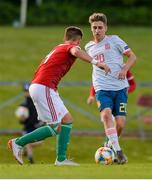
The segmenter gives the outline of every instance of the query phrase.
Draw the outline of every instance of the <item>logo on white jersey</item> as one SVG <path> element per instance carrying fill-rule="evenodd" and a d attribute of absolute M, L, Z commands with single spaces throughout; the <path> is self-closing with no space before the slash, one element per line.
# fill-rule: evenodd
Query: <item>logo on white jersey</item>
<path fill-rule="evenodd" d="M 105 44 L 105 49 L 108 50 L 106 49 L 110 49 L 110 44 L 108 43 Z"/>

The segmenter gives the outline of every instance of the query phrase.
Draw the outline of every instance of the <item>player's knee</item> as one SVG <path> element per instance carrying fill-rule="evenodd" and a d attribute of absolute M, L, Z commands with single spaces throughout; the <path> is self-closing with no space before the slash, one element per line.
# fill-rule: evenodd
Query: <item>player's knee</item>
<path fill-rule="evenodd" d="M 123 129 L 125 125 L 125 123 L 120 121 L 117 123 L 117 127 L 120 129 Z"/>
<path fill-rule="evenodd" d="M 56 130 L 56 134 L 59 134 L 61 131 L 61 124 L 59 124 L 57 128 L 54 130 Z"/>
<path fill-rule="evenodd" d="M 123 129 L 125 125 L 125 116 L 124 118 L 122 117 L 120 118 L 116 117 L 116 124 L 119 129 Z"/>
<path fill-rule="evenodd" d="M 61 131 L 61 124 L 56 124 L 54 125 L 49 125 L 52 130 L 53 130 L 54 134 L 55 135 L 59 134 Z"/>
<path fill-rule="evenodd" d="M 106 122 L 108 122 L 112 120 L 110 112 L 103 112 L 101 116 L 103 121 Z"/>
<path fill-rule="evenodd" d="M 73 119 L 70 113 L 67 113 L 62 119 L 62 123 L 64 124 L 73 123 Z"/>

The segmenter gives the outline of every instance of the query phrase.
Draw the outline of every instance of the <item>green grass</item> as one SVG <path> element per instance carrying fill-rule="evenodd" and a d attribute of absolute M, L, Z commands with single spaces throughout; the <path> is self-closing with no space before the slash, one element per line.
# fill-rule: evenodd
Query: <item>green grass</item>
<path fill-rule="evenodd" d="M 37 178 L 45 179 L 43 178 L 56 179 L 86 179 L 107 179 L 105 178 L 112 179 L 127 179 L 132 178 L 141 179 L 152 178 L 152 168 L 150 163 L 139 164 L 135 163 L 136 164 L 130 164 L 122 166 L 113 165 L 111 166 L 102 166 L 94 164 L 82 164 L 81 166 L 77 167 L 55 167 L 54 165 L 46 164 L 26 165 L 25 164 L 22 168 L 16 165 L 8 164 L 4 165 L 0 165 L 0 177 L 3 178 L 16 178 L 14 179 L 21 178 L 19 179 L 24 178 L 28 179 L 29 178 L 33 179 L 31 178 L 39 179 Z"/>
<path fill-rule="evenodd" d="M 152 158 L 151 151 L 152 147 L 151 143 L 152 139 L 144 141 L 140 141 L 140 139 L 125 139 L 121 138 L 121 143 L 123 148 L 129 159 L 129 163 L 123 166 L 99 166 L 94 163 L 94 154 L 96 150 L 102 143 L 103 139 L 99 137 L 72 137 L 72 138 L 69 150 L 69 157 L 74 157 L 76 162 L 80 163 L 81 167 L 54 167 L 55 155 L 55 138 L 49 138 L 40 146 L 34 149 L 34 156 L 36 163 L 35 165 L 28 165 L 27 159 L 24 157 L 25 165 L 20 167 L 14 160 L 6 145 L 8 140 L 13 136 L 1 136 L 0 147 L 0 178 L 95 178 L 152 178 L 152 167 L 151 169 Z M 55 45 L 62 42 L 64 31 L 64 26 L 50 26 L 52 27 L 38 28 L 39 27 L 31 28 L 16 29 L 9 27 L 0 27 L 0 61 L 0 81 L 18 81 L 31 80 L 34 73 L 35 69 L 40 62 Z M 151 75 L 152 65 L 151 61 L 152 57 L 151 45 L 152 39 L 152 28 L 138 27 L 109 27 L 108 34 L 117 34 L 129 44 L 136 54 L 138 59 L 136 64 L 132 70 L 135 76 L 136 82 L 147 81 L 151 81 Z M 96 117 L 99 117 L 96 105 L 90 106 L 86 105 L 86 101 L 89 91 L 88 87 L 60 87 L 59 90 L 61 96 L 87 111 Z M 137 108 L 136 104 L 136 100 L 139 94 L 145 92 L 151 93 L 152 88 L 138 88 L 134 93 L 129 96 L 128 111 L 128 121 L 126 124 L 126 129 L 138 132 L 139 125 L 137 118 L 132 118 L 136 113 Z M 3 129 L 21 128 L 14 115 L 14 111 L 23 99 L 22 97 L 14 103 L 4 108 L 0 109 L 0 128 Z M 69 73 L 64 77 L 63 81 L 91 81 L 91 65 L 85 63 L 78 60 L 77 61 Z M 99 121 L 94 121 L 88 118 L 67 105 L 74 118 L 74 128 L 80 129 L 99 130 L 103 130 L 103 128 Z M 22 92 L 22 86 L 0 86 L 0 105 L 11 98 L 16 96 Z M 86 42 L 88 42 L 91 38 L 90 27 L 82 27 L 84 32 L 84 36 L 81 47 L 83 48 Z M 146 124 L 142 123 L 142 126 L 147 129 L 152 130 L 152 124 Z M 152 112 L 148 112 L 147 115 L 152 117 Z"/>
<path fill-rule="evenodd" d="M 34 151 L 35 165 L 29 165 L 26 158 L 24 156 L 25 165 L 21 166 L 17 164 L 12 155 L 8 150 L 6 146 L 7 140 L 13 137 L 6 136 L 2 136 L 1 148 L 0 157 L 1 157 L 0 162 L 1 162 L 0 169 L 0 178 L 66 178 L 101 178 L 99 179 L 106 178 L 138 178 L 136 179 L 145 178 L 152 178 L 152 167 L 151 165 L 152 161 L 151 148 L 147 148 L 151 146 L 151 140 L 141 141 L 137 139 L 121 139 L 121 144 L 127 155 L 130 163 L 123 165 L 111 165 L 107 166 L 95 164 L 94 159 L 94 154 L 96 150 L 103 141 L 102 137 L 85 137 L 87 136 L 80 137 L 72 136 L 71 143 L 68 154 L 69 154 L 70 158 L 74 157 L 74 160 L 79 163 L 81 163 L 79 167 L 54 167 L 55 155 L 55 138 L 48 138 L 41 146 L 35 147 Z"/>

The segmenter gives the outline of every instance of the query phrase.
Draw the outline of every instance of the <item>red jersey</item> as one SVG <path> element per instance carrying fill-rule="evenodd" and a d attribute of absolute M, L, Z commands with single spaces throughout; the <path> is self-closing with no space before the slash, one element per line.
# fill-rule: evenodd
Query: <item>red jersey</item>
<path fill-rule="evenodd" d="M 130 72 L 128 69 L 127 74 L 126 76 L 129 84 L 128 94 L 129 93 L 133 92 L 136 88 L 136 83 L 134 79 L 134 77 L 131 72 L 131 70 Z M 88 96 L 95 96 L 95 91 L 93 86 L 91 86 L 90 91 L 90 95 Z"/>
<path fill-rule="evenodd" d="M 74 63 L 76 59 L 77 58 L 70 53 L 70 49 L 76 45 L 70 44 L 61 44 L 57 46 L 46 56 L 46 57 L 41 63 L 36 71 L 33 79 L 32 82 L 33 83 L 41 84 L 49 87 L 55 90 L 57 90 L 57 87 L 61 79 L 70 69 L 73 63 Z"/>

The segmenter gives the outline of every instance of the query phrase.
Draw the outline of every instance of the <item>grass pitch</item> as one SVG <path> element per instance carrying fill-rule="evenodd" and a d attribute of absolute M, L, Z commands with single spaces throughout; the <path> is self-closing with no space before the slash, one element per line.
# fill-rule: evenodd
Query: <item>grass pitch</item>
<path fill-rule="evenodd" d="M 131 139 L 121 138 L 121 143 L 124 150 L 129 160 L 128 164 L 122 165 L 105 165 L 95 164 L 94 158 L 94 154 L 97 148 L 102 144 L 103 140 L 101 137 L 95 137 L 81 136 L 83 137 L 76 136 L 72 136 L 71 141 L 69 148 L 68 154 L 69 158 L 74 157 L 74 161 L 75 161 L 81 164 L 77 167 L 54 167 L 55 155 L 55 138 L 49 138 L 44 141 L 42 145 L 34 148 L 34 156 L 35 164 L 31 165 L 27 161 L 26 157 L 23 157 L 25 162 L 22 166 L 17 163 L 14 159 L 11 152 L 7 148 L 7 143 L 8 139 L 14 137 L 6 136 L 2 136 L 2 142 L 0 156 L 1 157 L 0 162 L 0 178 L 35 178 L 35 179 L 42 178 L 62 178 L 66 179 L 81 178 L 94 178 L 92 179 L 100 178 L 98 179 L 107 178 L 119 178 L 123 179 L 130 178 L 138 178 L 136 179 L 145 178 L 152 178 L 152 167 L 151 165 L 152 161 L 151 148 L 147 148 L 151 146 L 151 139 L 143 141 L 141 141 L 138 139 Z"/>
<path fill-rule="evenodd" d="M 125 165 L 114 165 L 110 166 L 96 165 L 94 162 L 94 154 L 97 148 L 103 143 L 103 139 L 100 137 L 88 137 L 84 136 L 78 137 L 72 137 L 68 153 L 69 157 L 74 157 L 76 162 L 80 163 L 80 167 L 56 167 L 53 165 L 55 160 L 55 138 L 49 138 L 40 146 L 34 149 L 34 153 L 35 165 L 29 165 L 26 158 L 24 156 L 25 165 L 22 166 L 18 165 L 7 148 L 7 141 L 15 136 L 1 136 L 0 143 L 0 178 L 67 178 L 100 178 L 138 178 L 152 178 L 152 156 L 151 152 L 152 146 L 152 139 L 142 141 L 139 139 L 127 139 L 121 138 L 121 143 L 124 150 L 129 159 L 129 163 Z M 50 50 L 55 45 L 62 42 L 64 31 L 64 26 L 51 26 L 53 27 L 37 28 L 28 28 L 18 29 L 7 27 L 0 27 L 0 38 L 1 42 L 0 47 L 0 81 L 30 81 L 34 73 L 35 69 L 40 62 Z M 134 75 L 137 82 L 144 81 L 151 81 L 151 73 L 152 65 L 151 61 L 152 57 L 151 45 L 152 39 L 152 28 L 136 27 L 109 27 L 108 34 L 117 34 L 128 43 L 137 55 L 137 62 L 133 70 Z M 95 105 L 90 107 L 86 105 L 86 101 L 89 91 L 88 87 L 60 87 L 59 91 L 62 96 L 94 115 L 99 117 L 99 114 Z M 1 129 L 21 128 L 14 115 L 14 111 L 23 98 L 10 105 L 0 109 L 0 125 Z M 91 65 L 81 62 L 78 59 L 70 72 L 62 81 L 91 81 Z M 131 119 L 129 117 L 135 114 L 136 110 L 136 100 L 139 93 L 146 92 L 152 93 L 151 88 L 137 88 L 136 92 L 130 95 L 129 99 L 128 110 L 128 121 L 125 129 L 138 131 L 141 127 L 136 118 Z M 74 124 L 74 128 L 80 129 L 99 130 L 102 128 L 99 121 L 92 121 L 71 107 L 67 106 L 75 119 Z M 22 92 L 22 86 L 0 86 L 0 107 L 6 101 Z M 84 32 L 84 36 L 81 47 L 83 48 L 85 43 L 91 39 L 90 27 L 82 27 Z M 150 130 L 152 130 L 152 124 L 141 124 Z M 152 114 L 150 111 L 149 113 L 150 117 Z"/>
<path fill-rule="evenodd" d="M 16 178 L 14 179 L 21 178 L 31 178 L 39 179 L 39 178 L 43 179 L 45 178 L 54 179 L 58 178 L 58 179 L 62 178 L 67 179 L 73 179 L 77 178 L 82 179 L 107 179 L 105 178 L 112 179 L 125 179 L 134 178 L 139 179 L 152 178 L 152 168 L 150 163 L 139 164 L 135 163 L 136 164 L 129 164 L 121 166 L 121 165 L 117 166 L 117 165 L 106 166 L 102 166 L 93 164 L 82 164 L 78 167 L 55 167 L 54 165 L 46 164 L 27 165 L 21 166 L 8 164 L 6 165 L 0 165 L 0 178 Z"/>

